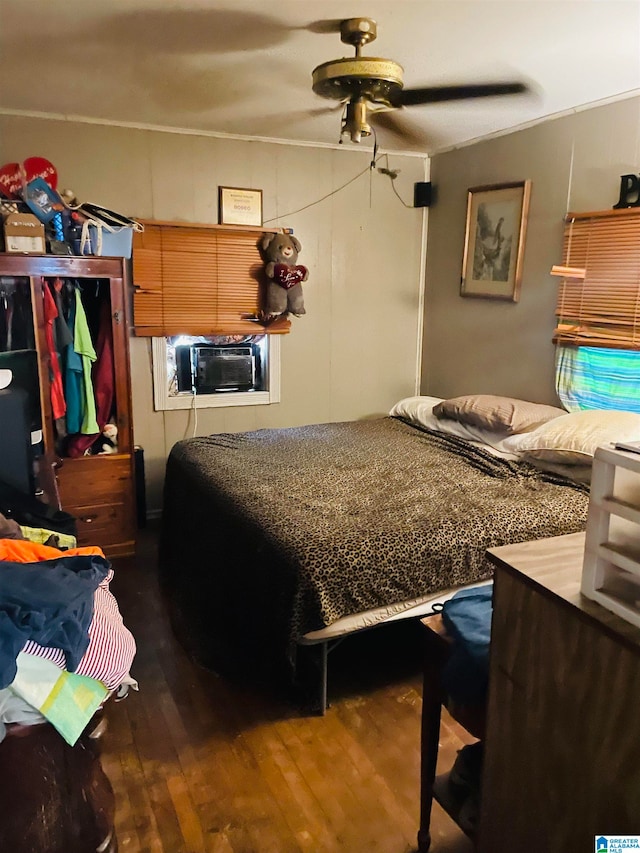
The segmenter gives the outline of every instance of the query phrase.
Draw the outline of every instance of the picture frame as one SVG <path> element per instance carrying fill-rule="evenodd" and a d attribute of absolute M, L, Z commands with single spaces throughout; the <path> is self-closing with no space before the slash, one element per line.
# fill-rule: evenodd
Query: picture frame
<path fill-rule="evenodd" d="M 465 233 L 460 296 L 476 297 L 517 302 L 519 298 L 531 187 L 531 180 L 474 187 L 468 190 Z"/>
<path fill-rule="evenodd" d="M 262 190 L 242 188 L 219 186 L 218 200 L 219 224 L 257 226 L 262 226 Z"/>

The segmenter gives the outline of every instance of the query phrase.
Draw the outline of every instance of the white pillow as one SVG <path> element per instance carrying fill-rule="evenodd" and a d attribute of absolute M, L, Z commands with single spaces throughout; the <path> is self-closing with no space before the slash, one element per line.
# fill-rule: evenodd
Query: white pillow
<path fill-rule="evenodd" d="M 434 406 L 443 401 L 442 398 L 429 396 L 415 396 L 405 398 L 401 400 L 393 406 L 389 413 L 390 416 L 402 417 L 420 425 L 431 427 L 431 421 L 437 420 L 432 414 L 432 410 Z"/>
<path fill-rule="evenodd" d="M 453 435 L 466 440 L 484 445 L 484 448 L 503 458 L 514 460 L 520 458 L 519 452 L 504 448 L 503 443 L 508 434 L 506 431 L 497 432 L 466 424 L 447 418 L 438 418 L 432 413 L 433 407 L 442 402 L 442 398 L 426 396 L 416 396 L 403 399 L 396 403 L 389 412 L 390 416 L 401 417 L 416 425 L 439 432 Z"/>
<path fill-rule="evenodd" d="M 528 457 L 554 463 L 575 465 L 591 462 L 597 447 L 621 441 L 640 441 L 640 414 L 631 412 L 612 410 L 585 410 L 567 414 L 556 418 L 542 425 L 532 432 L 509 436 L 505 441 L 505 449 L 523 454 Z"/>

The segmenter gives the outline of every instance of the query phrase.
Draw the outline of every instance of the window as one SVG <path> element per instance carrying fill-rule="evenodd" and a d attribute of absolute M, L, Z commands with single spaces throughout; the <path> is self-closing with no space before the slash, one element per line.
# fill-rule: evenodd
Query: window
<path fill-rule="evenodd" d="M 154 409 L 163 410 L 270 404 L 280 401 L 280 337 L 275 335 L 194 336 L 178 335 L 169 337 L 154 337 L 152 343 L 154 386 Z"/>
<path fill-rule="evenodd" d="M 144 232 L 134 234 L 133 255 L 133 306 L 135 335 L 152 337 L 152 350 L 155 410 L 162 410 L 279 403 L 280 395 L 280 335 L 289 332 L 291 322 L 283 315 L 265 327 L 261 322 L 261 288 L 264 284 L 263 265 L 259 245 L 267 229 L 152 222 L 144 222 Z"/>
<path fill-rule="evenodd" d="M 556 362 L 556 388 L 564 406 L 570 411 L 599 408 L 640 411 L 640 238 L 640 209 L 626 208 L 567 215 L 564 236 L 563 264 L 554 274 L 564 275 L 559 287 L 556 311 L 557 319 L 554 340 L 558 344 Z"/>
<path fill-rule="evenodd" d="M 140 336 L 170 336 L 253 335 L 257 330 L 270 336 L 289 332 L 291 324 L 287 317 L 280 317 L 266 327 L 260 324 L 261 289 L 264 285 L 264 264 L 258 247 L 267 229 L 173 224 L 145 222 L 143 232 L 134 234 L 133 253 L 133 306 L 135 335 Z"/>

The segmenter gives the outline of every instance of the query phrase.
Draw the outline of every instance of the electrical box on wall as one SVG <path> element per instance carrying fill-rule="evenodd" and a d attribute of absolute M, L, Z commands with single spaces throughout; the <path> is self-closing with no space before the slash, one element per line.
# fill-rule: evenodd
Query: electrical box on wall
<path fill-rule="evenodd" d="M 431 182 L 416 182 L 414 185 L 414 207 L 417 208 L 430 206 L 432 202 L 432 186 Z"/>

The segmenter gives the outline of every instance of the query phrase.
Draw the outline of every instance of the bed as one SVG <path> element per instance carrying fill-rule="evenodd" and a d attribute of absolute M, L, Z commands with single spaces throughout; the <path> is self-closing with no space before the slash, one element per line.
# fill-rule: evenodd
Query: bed
<path fill-rule="evenodd" d="M 478 421 L 476 411 L 466 424 L 462 413 L 435 417 L 433 411 L 446 402 L 437 398 L 417 397 L 398 402 L 389 416 L 359 421 L 213 435 L 177 442 L 167 461 L 160 553 L 160 574 L 178 636 L 199 661 L 219 671 L 293 676 L 299 646 L 318 643 L 324 655 L 320 707 L 326 706 L 326 655 L 329 642 L 370 626 L 431 611 L 432 604 L 464 585 L 484 582 L 492 576 L 485 549 L 504 544 L 576 532 L 585 529 L 589 490 L 583 479 L 566 475 L 571 466 L 524 459 L 517 442 L 545 427 L 529 418 L 524 425 Z M 556 408 L 548 419 L 573 417 Z"/>

